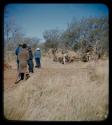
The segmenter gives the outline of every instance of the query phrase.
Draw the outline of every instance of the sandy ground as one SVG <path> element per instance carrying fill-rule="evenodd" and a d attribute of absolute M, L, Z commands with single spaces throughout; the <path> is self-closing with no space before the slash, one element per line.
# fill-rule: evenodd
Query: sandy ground
<path fill-rule="evenodd" d="M 57 62 L 52 62 L 52 60 L 45 58 L 42 61 L 42 68 L 40 69 L 35 69 L 33 74 L 30 74 L 31 77 L 27 80 L 26 81 L 22 81 L 18 84 L 14 84 L 17 74 L 16 67 L 16 63 L 13 61 L 9 64 L 12 65 L 12 69 L 4 71 L 4 114 L 6 119 L 15 120 L 59 120 L 66 121 L 64 120 L 83 121 L 99 120 L 103 120 L 107 117 L 108 113 L 108 60 L 100 60 L 97 62 L 86 62 L 88 63 L 80 62 L 75 62 L 70 64 L 66 64 L 64 65 Z"/>

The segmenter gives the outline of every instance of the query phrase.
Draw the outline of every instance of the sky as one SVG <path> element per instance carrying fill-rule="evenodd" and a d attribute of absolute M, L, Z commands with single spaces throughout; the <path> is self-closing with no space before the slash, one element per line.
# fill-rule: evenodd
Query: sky
<path fill-rule="evenodd" d="M 89 17 L 97 17 L 105 15 L 103 16 L 108 16 L 108 8 L 106 5 L 102 4 L 50 4 L 46 3 L 48 4 L 9 4 L 4 8 L 6 9 L 8 13 L 7 14 L 8 17 L 14 19 L 15 23 L 19 26 L 27 37 L 33 37 L 41 39 L 41 43 L 42 42 L 44 41 L 43 34 L 44 31 L 52 29 L 58 29 L 63 31 L 64 30 L 67 28 L 67 24 L 71 22 L 73 18 L 79 20 L 84 17 L 86 18 Z M 6 14 L 4 10 L 4 15 Z"/>

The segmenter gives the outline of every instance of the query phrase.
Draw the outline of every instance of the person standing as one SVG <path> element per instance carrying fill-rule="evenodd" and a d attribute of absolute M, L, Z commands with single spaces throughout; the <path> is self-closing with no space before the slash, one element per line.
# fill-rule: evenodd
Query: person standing
<path fill-rule="evenodd" d="M 40 61 L 41 57 L 41 53 L 40 48 L 36 48 L 35 53 L 34 51 L 34 55 L 36 64 L 36 66 L 34 67 L 39 68 L 41 67 L 41 62 Z"/>
<path fill-rule="evenodd" d="M 31 47 L 30 46 L 28 47 L 29 55 L 28 63 L 29 67 L 29 72 L 33 72 L 31 73 L 35 72 L 33 70 L 34 66 L 33 61 L 33 56 Z"/>
<path fill-rule="evenodd" d="M 23 44 L 22 49 L 18 56 L 19 64 L 19 73 L 21 77 L 21 80 L 23 80 L 25 76 L 26 80 L 29 76 L 28 72 L 27 67 L 28 64 L 27 64 L 29 57 L 29 53 L 27 49 L 27 45 L 25 44 Z"/>
<path fill-rule="evenodd" d="M 18 44 L 20 45 L 16 48 L 15 53 L 17 57 L 17 61 L 16 59 L 17 65 L 17 69 L 19 69 L 19 64 L 18 55 L 22 49 L 22 44 Z"/>
<path fill-rule="evenodd" d="M 66 56 L 67 56 L 65 52 L 63 55 L 63 64 L 66 64 Z"/>

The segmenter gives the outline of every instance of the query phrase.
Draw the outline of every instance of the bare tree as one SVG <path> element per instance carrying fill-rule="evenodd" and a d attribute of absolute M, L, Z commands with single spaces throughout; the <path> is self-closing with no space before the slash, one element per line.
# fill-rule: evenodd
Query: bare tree
<path fill-rule="evenodd" d="M 43 35 L 44 39 L 46 40 L 45 45 L 46 47 L 51 48 L 57 48 L 60 40 L 60 34 L 59 30 L 55 29 L 51 30 L 49 30 L 44 32 Z"/>

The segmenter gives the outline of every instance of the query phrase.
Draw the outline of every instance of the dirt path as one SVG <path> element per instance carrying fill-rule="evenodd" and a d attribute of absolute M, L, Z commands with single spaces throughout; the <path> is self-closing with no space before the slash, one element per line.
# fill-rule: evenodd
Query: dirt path
<path fill-rule="evenodd" d="M 99 120 L 103 119 L 107 115 L 108 109 L 108 61 L 98 61 L 95 65 L 94 62 L 85 63 L 79 62 L 75 62 L 72 64 L 65 64 L 65 65 L 57 63 L 47 59 L 43 59 L 42 64 L 42 68 L 40 69 L 35 69 L 34 74 L 31 74 L 31 76 L 27 81 L 23 81 L 15 85 L 13 81 L 15 80 L 16 68 L 15 70 L 16 64 L 13 64 L 14 66 L 12 70 L 7 72 L 3 72 L 5 73 L 4 86 L 4 100 L 5 114 L 6 118 L 10 119 L 25 120 Z M 9 75 L 6 74 L 10 71 Z"/>

